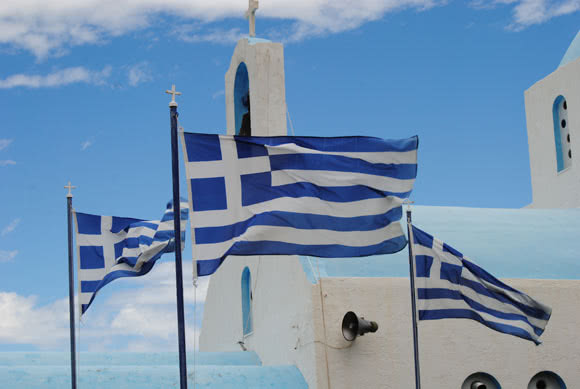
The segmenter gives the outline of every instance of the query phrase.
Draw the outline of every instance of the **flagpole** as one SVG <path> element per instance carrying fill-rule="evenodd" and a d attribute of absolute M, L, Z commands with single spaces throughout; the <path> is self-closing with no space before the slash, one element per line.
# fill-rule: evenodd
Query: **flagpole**
<path fill-rule="evenodd" d="M 412 251 L 413 238 L 412 235 L 412 222 L 410 206 L 411 202 L 407 202 L 407 208 L 406 213 L 407 217 L 408 243 L 410 273 L 411 298 L 412 312 L 413 339 L 414 347 L 414 357 L 415 375 L 416 389 L 421 389 L 420 376 L 419 351 L 418 338 L 417 313 L 416 307 L 415 284 L 415 278 L 414 263 Z"/>
<path fill-rule="evenodd" d="M 165 92 L 172 95 L 172 100 L 169 104 L 170 110 L 171 136 L 172 168 L 173 194 L 173 211 L 175 243 L 175 263 L 177 306 L 178 332 L 180 385 L 180 389 L 187 389 L 187 375 L 186 356 L 185 337 L 184 314 L 183 289 L 182 261 L 181 252 L 181 218 L 179 180 L 179 171 L 177 119 L 178 115 L 177 110 L 178 105 L 175 100 L 175 95 L 181 95 L 181 93 L 175 91 L 175 85 L 172 85 L 172 89 Z"/>
<path fill-rule="evenodd" d="M 76 389 L 77 378 L 76 377 L 76 352 L 75 329 L 74 289 L 74 270 L 73 247 L 72 224 L 72 200 L 73 196 L 71 190 L 75 188 L 69 181 L 65 189 L 68 189 L 67 198 L 67 213 L 68 235 L 68 256 L 69 288 L 69 310 L 70 332 L 70 343 L 71 365 L 71 379 L 72 389 Z"/>

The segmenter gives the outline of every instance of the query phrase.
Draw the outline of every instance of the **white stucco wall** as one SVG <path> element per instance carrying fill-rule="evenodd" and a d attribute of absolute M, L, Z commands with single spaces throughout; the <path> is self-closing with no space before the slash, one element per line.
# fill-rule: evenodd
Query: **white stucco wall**
<path fill-rule="evenodd" d="M 204 309 L 204 314 L 200 339 L 200 351 L 240 351 L 241 347 L 238 342 L 243 341 L 248 350 L 254 351 L 258 354 L 264 365 L 297 365 L 311 388 L 316 381 L 316 368 L 313 337 L 314 331 L 313 311 L 311 297 L 312 284 L 307 280 L 297 257 L 255 256 L 257 257 L 229 257 L 211 278 Z M 253 294 L 253 334 L 243 337 L 241 297 L 241 281 L 242 271 L 247 265 L 250 270 Z"/>
<path fill-rule="evenodd" d="M 532 185 L 533 202 L 529 207 L 538 208 L 567 208 L 580 207 L 580 58 L 559 68 L 551 74 L 528 89 L 525 93 L 526 114 Z M 557 171 L 556 153 L 554 136 L 553 109 L 554 100 L 560 95 L 565 96 L 568 106 L 568 122 L 572 155 L 572 163 L 570 167 L 560 172 Z"/>
<path fill-rule="evenodd" d="M 316 285 L 307 282 L 297 261 L 280 258 L 263 257 L 259 259 L 246 258 L 231 260 L 214 275 L 208 293 L 200 342 L 200 351 L 231 351 L 240 349 L 236 342 L 242 339 L 240 280 L 243 267 L 249 265 L 253 275 L 254 293 L 254 333 L 243 340 L 249 349 L 257 352 L 264 364 L 293 364 L 298 366 L 311 388 L 409 388 L 414 386 L 414 381 L 409 280 L 405 278 L 324 278 Z M 474 321 L 453 319 L 419 323 L 421 377 L 424 388 L 460 388 L 464 380 L 473 373 L 484 372 L 496 378 L 504 388 L 526 388 L 531 378 L 539 372 L 549 370 L 561 376 L 569 388 L 580 387 L 580 337 L 576 336 L 580 325 L 580 314 L 572 309 L 580 299 L 580 280 L 537 280 L 512 279 L 504 281 L 553 307 L 553 315 L 542 338 L 543 344 L 537 347 L 531 342 L 496 332 Z M 344 340 L 341 330 L 342 317 L 349 310 L 379 323 L 378 332 L 360 337 L 351 343 Z M 322 318 L 320 284 L 324 303 L 324 325 Z"/>
<path fill-rule="evenodd" d="M 580 324 L 580 314 L 573 309 L 580 298 L 580 281 L 556 280 L 535 280 L 511 279 L 505 281 L 510 285 L 527 293 L 552 307 L 553 313 L 547 328 L 541 338 L 544 343 L 537 347 L 531 342 L 496 332 L 472 320 L 453 319 L 419 322 L 421 385 L 427 388 L 458 388 L 469 375 L 476 372 L 485 372 L 495 377 L 503 388 L 527 388 L 528 382 L 536 373 L 546 370 L 553 371 L 562 377 L 569 388 L 580 388 L 580 339 L 577 335 Z M 414 381 L 409 280 L 404 278 L 328 278 L 322 280 L 326 318 L 327 342 L 334 348 L 328 348 L 329 371 L 331 379 L 330 388 L 414 388 Z M 343 315 L 350 310 L 379 323 L 379 331 L 357 338 L 350 348 L 338 350 L 333 347 L 349 346 L 343 338 L 340 327 Z M 324 365 L 319 365 L 319 375 L 326 374 Z"/>
<path fill-rule="evenodd" d="M 251 106 L 251 119 L 252 135 L 261 136 L 287 135 L 285 88 L 284 59 L 283 45 L 279 43 L 267 42 L 251 43 L 246 37 L 238 42 L 233 54 L 229 68 L 225 76 L 225 88 L 227 133 L 232 136 L 235 132 L 234 89 L 236 72 L 240 63 L 245 62 L 248 71 Z"/>

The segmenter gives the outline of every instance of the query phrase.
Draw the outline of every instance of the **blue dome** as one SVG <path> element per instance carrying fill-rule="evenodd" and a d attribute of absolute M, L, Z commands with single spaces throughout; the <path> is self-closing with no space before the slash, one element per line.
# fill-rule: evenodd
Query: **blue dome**
<path fill-rule="evenodd" d="M 570 45 L 564 56 L 561 61 L 559 67 L 563 66 L 580 58 L 580 30 Z"/>

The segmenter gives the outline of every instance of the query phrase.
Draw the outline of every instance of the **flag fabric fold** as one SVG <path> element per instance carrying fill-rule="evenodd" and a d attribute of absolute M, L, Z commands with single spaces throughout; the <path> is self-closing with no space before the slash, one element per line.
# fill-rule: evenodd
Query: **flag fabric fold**
<path fill-rule="evenodd" d="M 458 251 L 416 227 L 412 225 L 412 253 L 414 258 L 419 320 L 433 320 L 451 318 L 463 318 L 475 320 L 494 330 L 519 337 L 540 344 L 539 336 L 543 333 L 551 314 L 551 308 L 535 300 L 529 296 L 507 285 L 474 263 Z"/>
<path fill-rule="evenodd" d="M 402 215 L 401 204 L 411 193 L 417 172 L 418 137 L 400 140 L 386 140 L 368 137 L 250 137 L 186 133 L 182 133 L 189 193 L 192 225 L 193 258 L 197 263 L 198 276 L 213 274 L 228 255 L 305 255 L 323 257 L 352 257 L 397 252 L 405 247 L 406 240 L 399 222 Z"/>
<path fill-rule="evenodd" d="M 147 274 L 152 268 L 156 260 L 164 254 L 175 250 L 174 233 L 173 202 L 169 202 L 161 220 L 145 220 L 130 218 L 94 215 L 75 212 L 76 228 L 76 239 L 78 263 L 79 301 L 81 315 L 85 313 L 100 289 L 115 279 L 122 277 L 133 277 Z M 188 203 L 183 199 L 180 205 L 181 213 L 181 230 L 182 242 L 184 241 L 186 224 L 188 217 Z"/>

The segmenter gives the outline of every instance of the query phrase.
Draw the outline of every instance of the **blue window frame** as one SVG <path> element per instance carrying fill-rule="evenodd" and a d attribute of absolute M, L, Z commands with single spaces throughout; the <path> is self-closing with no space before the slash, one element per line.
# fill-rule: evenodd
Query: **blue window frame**
<path fill-rule="evenodd" d="M 244 336 L 249 334 L 253 332 L 252 305 L 252 297 L 253 299 L 251 288 L 251 276 L 249 268 L 245 267 L 242 273 L 241 282 L 242 309 L 243 331 Z"/>

